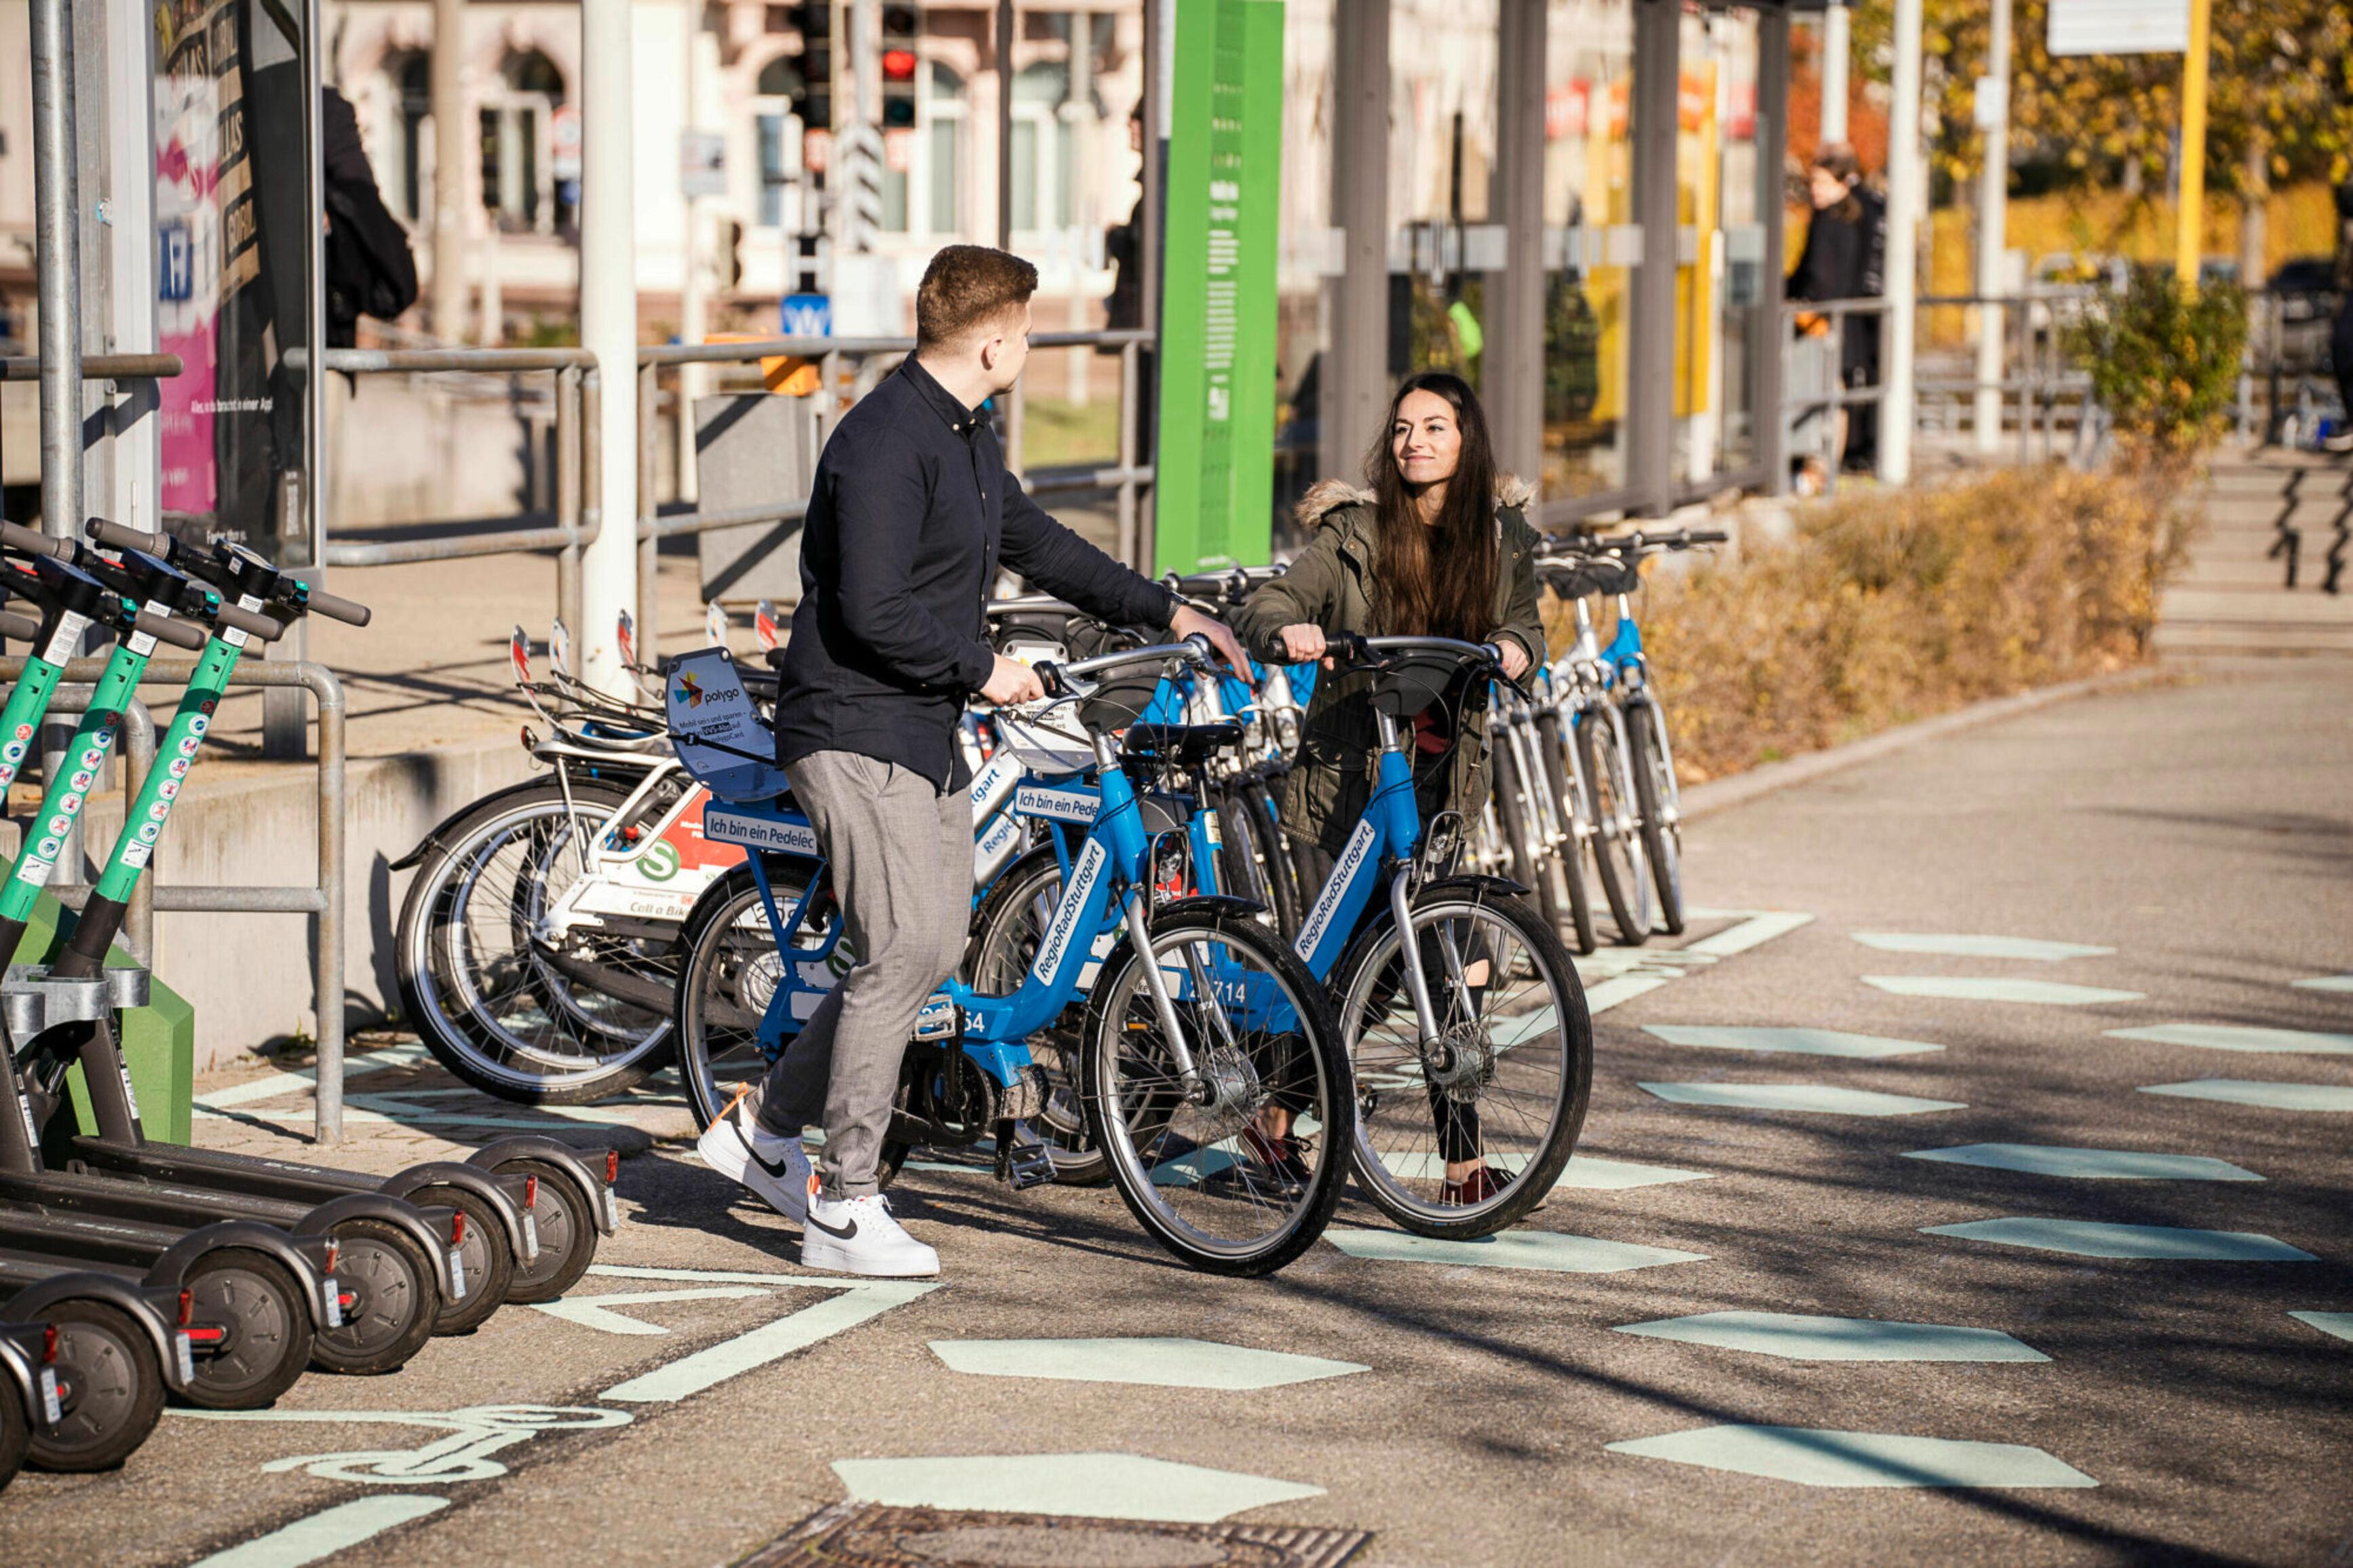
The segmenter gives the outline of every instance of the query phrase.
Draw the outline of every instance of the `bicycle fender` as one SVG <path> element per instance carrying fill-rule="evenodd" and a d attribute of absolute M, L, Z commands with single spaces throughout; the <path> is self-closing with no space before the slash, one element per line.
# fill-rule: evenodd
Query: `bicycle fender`
<path fill-rule="evenodd" d="M 480 1168 L 453 1161 L 433 1161 L 412 1166 L 386 1179 L 376 1191 L 401 1199 L 425 1187 L 441 1184 L 462 1188 L 479 1196 L 498 1217 L 515 1259 L 522 1261 L 529 1258 L 517 1200 L 509 1196 L 500 1180 Z"/>
<path fill-rule="evenodd" d="M 615 1233 L 607 1217 L 607 1205 L 600 1197 L 605 1186 L 602 1179 L 573 1147 L 548 1137 L 537 1135 L 510 1135 L 482 1146 L 468 1158 L 467 1164 L 494 1171 L 513 1160 L 531 1159 L 554 1166 L 575 1188 L 593 1217 L 597 1231 L 607 1237 Z"/>
<path fill-rule="evenodd" d="M 322 1297 L 323 1273 L 306 1258 L 287 1233 L 255 1221 L 231 1220 L 208 1225 L 190 1233 L 163 1254 L 147 1277 L 151 1285 L 184 1280 L 188 1271 L 208 1252 L 234 1247 L 262 1253 L 285 1267 L 301 1289 L 314 1330 L 328 1328 Z"/>
<path fill-rule="evenodd" d="M 509 796 L 545 788 L 545 780 L 533 779 L 508 786 L 465 804 L 450 813 L 436 825 L 414 848 L 400 858 L 388 863 L 388 869 L 396 871 L 408 869 L 417 866 L 430 853 L 444 847 L 444 837 L 460 820 L 485 805 Z"/>
<path fill-rule="evenodd" d="M 157 1287 L 136 1285 L 116 1278 L 92 1272 L 76 1272 L 57 1276 L 26 1287 L 7 1302 L 6 1311 L 12 1319 L 40 1321 L 47 1309 L 76 1299 L 94 1300 L 126 1313 L 145 1333 L 165 1387 L 175 1393 L 185 1393 L 186 1385 L 180 1377 L 178 1356 L 172 1342 L 175 1331 L 160 1309 L 147 1299 L 147 1291 Z M 174 1294 L 180 1287 L 174 1282 L 168 1287 Z"/>
<path fill-rule="evenodd" d="M 1527 897 L 1533 892 L 1532 889 L 1510 879 L 1485 874 L 1462 874 L 1424 882 L 1414 893 L 1417 898 L 1433 890 L 1442 890 L 1471 895 Z"/>
<path fill-rule="evenodd" d="M 405 1200 L 378 1191 L 341 1195 L 315 1206 L 301 1222 L 306 1230 L 328 1231 L 333 1226 L 350 1218 L 373 1218 L 396 1227 L 417 1244 L 434 1265 L 438 1289 L 446 1296 L 451 1288 L 448 1261 L 449 1226 L 447 1217 L 456 1211 L 444 1208 L 417 1206 Z"/>
<path fill-rule="evenodd" d="M 1252 918 L 1267 912 L 1267 905 L 1233 895 L 1196 895 L 1158 904 L 1151 910 L 1154 917 L 1190 913 L 1207 913 L 1226 917 Z"/>

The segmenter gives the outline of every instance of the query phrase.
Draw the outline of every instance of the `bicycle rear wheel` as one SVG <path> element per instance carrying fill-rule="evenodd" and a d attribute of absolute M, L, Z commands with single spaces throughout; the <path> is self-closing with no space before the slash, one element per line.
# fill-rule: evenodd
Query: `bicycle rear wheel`
<path fill-rule="evenodd" d="M 1493 752 L 1495 769 L 1494 790 L 1513 858 L 1513 879 L 1526 887 L 1556 930 L 1570 914 L 1556 876 L 1555 866 L 1559 858 L 1547 841 L 1536 791 L 1547 787 L 1546 781 L 1529 776 L 1526 743 L 1534 733 L 1506 725 L 1497 736 Z"/>
<path fill-rule="evenodd" d="M 1227 799 L 1234 809 L 1220 815 L 1226 837 L 1225 854 L 1230 864 L 1238 857 L 1247 862 L 1246 870 L 1258 891 L 1243 894 L 1266 902 L 1285 942 L 1295 940 L 1303 917 L 1299 886 L 1292 856 L 1278 825 L 1265 784 L 1253 778 L 1229 790 Z"/>
<path fill-rule="evenodd" d="M 1354 1123 L 1347 1069 L 1324 992 L 1274 934 L 1254 919 L 1180 904 L 1154 913 L 1148 956 L 1124 940 L 1106 961 L 1087 1005 L 1084 1062 L 1085 1107 L 1120 1194 L 1146 1233 L 1195 1269 L 1229 1276 L 1266 1276 L 1297 1258 L 1319 1238 L 1341 1196 Z M 1148 976 L 1160 975 L 1201 1079 L 1198 1093 L 1187 1093 Z M 1271 1107 L 1289 1112 L 1289 1131 L 1278 1140 L 1269 1134 Z"/>
<path fill-rule="evenodd" d="M 1592 796 L 1596 830 L 1590 841 L 1594 866 L 1617 928 L 1617 942 L 1621 945 L 1639 945 L 1647 940 L 1651 928 L 1650 894 L 1646 862 L 1633 815 L 1635 803 L 1616 708 L 1605 704 L 1580 711 L 1575 730 L 1579 756 Z"/>
<path fill-rule="evenodd" d="M 1680 935 L 1685 929 L 1680 863 L 1680 796 L 1663 731 L 1663 715 L 1654 700 L 1646 696 L 1624 706 L 1630 768 L 1641 816 L 1641 833 L 1652 881 L 1658 896 L 1658 925 L 1666 934 Z"/>
<path fill-rule="evenodd" d="M 1590 954 L 1598 946 L 1590 899 L 1584 874 L 1585 820 L 1575 783 L 1560 715 L 1556 710 L 1546 710 L 1537 720 L 1538 739 L 1545 767 L 1546 786 L 1551 792 L 1558 820 L 1563 824 L 1568 838 L 1557 858 L 1565 890 L 1569 924 L 1562 929 L 1565 940 L 1571 941 L 1577 952 Z"/>
<path fill-rule="evenodd" d="M 1545 1200 L 1570 1157 L 1589 1101 L 1592 1050 L 1590 1016 L 1572 962 L 1552 929 L 1525 900 L 1488 885 L 1464 881 L 1432 885 L 1416 895 L 1409 914 L 1440 1037 L 1421 1041 L 1397 924 L 1385 914 L 1357 938 L 1335 976 L 1334 990 L 1356 1079 L 1357 1131 L 1351 1157 L 1361 1188 L 1395 1222 L 1420 1235 L 1458 1239 L 1486 1236 L 1514 1223 Z M 1500 1188 L 1473 1198 L 1450 1179 L 1450 1164 L 1464 1174 L 1482 1162 Z"/>

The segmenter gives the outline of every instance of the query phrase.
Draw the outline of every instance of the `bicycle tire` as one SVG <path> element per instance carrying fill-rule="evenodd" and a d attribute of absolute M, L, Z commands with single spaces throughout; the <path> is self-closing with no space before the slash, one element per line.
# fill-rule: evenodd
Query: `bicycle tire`
<path fill-rule="evenodd" d="M 1593 1049 L 1590 1016 L 1573 962 L 1553 928 L 1526 900 L 1482 879 L 1461 879 L 1429 885 L 1415 894 L 1409 914 L 1418 933 L 1442 921 L 1478 921 L 1503 927 L 1520 946 L 1545 995 L 1523 1016 L 1541 1019 L 1549 1009 L 1558 1044 L 1558 1089 L 1551 1092 L 1543 1134 L 1527 1152 L 1488 1150 L 1483 1136 L 1493 1115 L 1480 1120 L 1480 1154 L 1512 1173 L 1500 1194 L 1475 1205 L 1448 1205 L 1424 1201 L 1407 1183 L 1437 1179 L 1418 1167 L 1432 1159 L 1415 1148 L 1396 1161 L 1411 1172 L 1402 1176 L 1373 1145 L 1379 1133 L 1362 1026 L 1368 1012 L 1388 1013 L 1404 997 L 1404 974 L 1388 974 L 1402 947 L 1386 908 L 1356 939 L 1335 973 L 1332 991 L 1357 1088 L 1357 1129 L 1350 1157 L 1360 1190 L 1394 1222 L 1417 1234 L 1442 1239 L 1472 1239 L 1507 1228 L 1544 1202 L 1569 1161 L 1589 1106 Z M 1529 1037 L 1503 1046 L 1488 1061 L 1480 1089 L 1492 1089 L 1500 1069 L 1530 1068 L 1514 1076 L 1533 1083 L 1548 1051 L 1528 1052 Z M 1462 1010 L 1451 998 L 1442 1005 L 1441 1025 Z M 1484 1041 L 1493 1042 L 1494 1013 L 1484 1017 Z"/>
<path fill-rule="evenodd" d="M 1270 793 L 1263 782 L 1253 777 L 1237 790 L 1246 826 L 1254 839 L 1253 847 L 1270 896 L 1277 927 L 1286 942 L 1296 939 L 1304 913 L 1294 858 L 1278 822 Z"/>
<path fill-rule="evenodd" d="M 1568 830 L 1568 841 L 1558 859 L 1569 920 L 1566 936 L 1578 954 L 1591 954 L 1599 946 L 1590 897 L 1583 870 L 1586 819 L 1568 764 L 1567 742 L 1563 734 L 1559 711 L 1547 708 L 1537 719 L 1539 746 L 1557 815 Z"/>
<path fill-rule="evenodd" d="M 525 1055 L 506 1050 L 500 1038 L 519 1039 L 505 1017 L 485 1012 L 485 1004 L 500 996 L 522 999 L 555 1026 L 565 1009 L 547 1007 L 546 985 L 575 986 L 576 981 L 538 973 L 535 963 L 516 962 L 514 974 L 493 982 L 481 978 L 469 937 L 474 914 L 509 930 L 526 924 L 515 911 L 533 895 L 535 857 L 529 851 L 506 885 L 468 885 L 481 879 L 480 862 L 542 822 L 566 816 L 599 824 L 627 800 L 628 792 L 609 783 L 575 779 L 569 805 L 556 781 L 542 780 L 490 796 L 459 819 L 420 865 L 404 900 L 396 943 L 397 978 L 405 1016 L 439 1063 L 468 1085 L 512 1102 L 568 1105 L 605 1098 L 633 1087 L 667 1064 L 671 1045 L 670 1020 L 664 1016 L 610 1052 L 586 1058 L 578 1071 L 542 1068 Z M 618 1018 L 642 1010 L 638 1004 L 615 1000 Z M 469 907 L 477 895 L 493 902 L 479 912 Z M 516 948 L 528 949 L 527 930 Z"/>
<path fill-rule="evenodd" d="M 771 1065 L 757 1048 L 754 1033 L 783 969 L 752 869 L 746 865 L 734 868 L 702 893 L 681 933 L 681 963 L 673 1033 L 681 1078 L 699 1132 L 710 1126 L 744 1086 L 757 1088 Z M 771 887 L 780 908 L 790 911 L 818 868 L 816 862 L 771 855 L 766 858 Z"/>
<path fill-rule="evenodd" d="M 65 1409 L 63 1421 L 31 1434 L 27 1458 L 37 1468 L 81 1474 L 116 1468 L 142 1445 L 159 1421 L 164 1404 L 164 1374 L 148 1335 L 123 1310 L 98 1300 L 73 1299 L 43 1309 L 41 1316 L 58 1333 L 57 1366 Z"/>
<path fill-rule="evenodd" d="M 190 1265 L 181 1283 L 195 1323 L 224 1332 L 218 1347 L 195 1355 L 195 1374 L 182 1395 L 194 1406 L 217 1410 L 251 1410 L 266 1407 L 293 1385 L 312 1359 L 314 1338 L 307 1290 L 281 1262 L 250 1247 L 233 1247 L 210 1249 Z"/>
<path fill-rule="evenodd" d="M 1637 828 L 1626 808 L 1633 801 L 1615 709 L 1605 705 L 1583 710 L 1576 726 L 1576 739 L 1594 804 L 1595 831 L 1590 843 L 1594 866 L 1615 925 L 1618 945 L 1641 945 L 1650 935 L 1648 878 Z"/>
<path fill-rule="evenodd" d="M 1493 752 L 1492 791 L 1509 859 L 1508 879 L 1526 889 L 1531 896 L 1537 896 L 1545 874 L 1535 848 L 1531 815 L 1526 809 L 1517 752 L 1506 739 Z"/>
<path fill-rule="evenodd" d="M 1537 791 L 1549 791 L 1549 779 L 1528 776 L 1527 752 L 1539 747 L 1537 733 L 1532 723 L 1524 732 L 1516 728 L 1505 734 L 1502 751 L 1511 758 L 1516 792 L 1514 796 L 1522 819 L 1521 831 L 1527 842 L 1533 875 L 1527 884 L 1544 916 L 1558 930 L 1571 919 L 1570 902 L 1563 892 L 1562 854 L 1543 837 L 1543 814 Z"/>
<path fill-rule="evenodd" d="M 341 1247 L 336 1279 L 353 1300 L 343 1311 L 343 1324 L 315 1333 L 311 1364 L 322 1372 L 352 1375 L 375 1375 L 397 1370 L 421 1351 L 432 1335 L 438 1293 L 434 1261 L 409 1234 L 386 1221 L 354 1216 L 336 1223 L 330 1232 Z"/>
<path fill-rule="evenodd" d="M 1123 1200 L 1145 1233 L 1178 1259 L 1199 1271 L 1232 1277 L 1264 1277 L 1292 1262 L 1319 1239 L 1342 1195 L 1348 1164 L 1341 1151 L 1353 1137 L 1353 1097 L 1346 1065 L 1324 991 L 1280 939 L 1254 918 L 1212 906 L 1179 903 L 1154 911 L 1148 932 L 1154 952 L 1140 962 L 1133 943 L 1124 938 L 1105 961 L 1087 1001 L 1083 1083 L 1089 1116 Z M 1220 942 L 1242 950 L 1280 991 L 1280 1002 L 1270 1004 L 1261 991 L 1257 1004 L 1297 1026 L 1249 1047 L 1231 1047 L 1227 1079 L 1247 1085 L 1235 1102 L 1191 1110 L 1193 1131 L 1173 1133 L 1188 1147 L 1148 1169 L 1136 1147 L 1136 1128 L 1110 1108 L 1135 1104 L 1142 1115 L 1166 1110 L 1162 1134 L 1171 1136 L 1177 1113 L 1167 1089 L 1132 1094 L 1121 1061 L 1140 1048 L 1132 1026 L 1145 969 L 1188 942 Z M 1253 1054 L 1293 1049 L 1303 1044 L 1318 1085 L 1294 1127 L 1316 1123 L 1312 1136 L 1324 1140 L 1309 1178 L 1282 1212 L 1286 1222 L 1268 1237 L 1236 1245 L 1219 1245 L 1199 1226 L 1181 1218 L 1163 1194 L 1211 1188 L 1208 1155 L 1238 1134 L 1201 1124 L 1218 1119 L 1249 1121 L 1271 1096 Z M 1258 1205 L 1258 1188 L 1241 1160 L 1222 1155 L 1225 1172 L 1240 1172 L 1243 1200 Z M 1164 1183 L 1155 1177 L 1181 1158 L 1196 1157 L 1193 1174 Z M 1255 991 L 1247 976 L 1234 984 L 1247 995 Z"/>
<path fill-rule="evenodd" d="M 1062 891 L 1061 868 L 1051 844 L 1030 850 L 1005 868 L 992 883 L 975 911 L 960 975 L 977 995 L 1003 995 L 1018 988 L 1026 975 Z M 1048 1108 L 1034 1126 L 1047 1146 L 1058 1184 L 1101 1187 L 1110 1180 L 1107 1163 L 1085 1115 L 1078 1069 L 1083 1037 L 1067 1010 L 1054 1025 L 1029 1041 L 1032 1060 L 1045 1071 L 1049 1086 Z"/>
<path fill-rule="evenodd" d="M 1662 742 L 1663 716 L 1655 700 L 1646 696 L 1624 705 L 1630 765 L 1641 818 L 1641 834 L 1657 900 L 1657 928 L 1669 935 L 1681 935 L 1685 929 L 1680 860 L 1679 791 L 1672 774 L 1671 754 Z"/>
<path fill-rule="evenodd" d="M 465 1233 L 458 1250 L 465 1273 L 466 1295 L 459 1300 L 440 1300 L 431 1331 L 435 1338 L 470 1332 L 489 1320 L 507 1300 L 518 1261 L 501 1219 L 475 1192 L 457 1185 L 432 1184 L 405 1194 L 407 1201 L 417 1207 L 439 1206 L 455 1209 L 464 1216 Z"/>

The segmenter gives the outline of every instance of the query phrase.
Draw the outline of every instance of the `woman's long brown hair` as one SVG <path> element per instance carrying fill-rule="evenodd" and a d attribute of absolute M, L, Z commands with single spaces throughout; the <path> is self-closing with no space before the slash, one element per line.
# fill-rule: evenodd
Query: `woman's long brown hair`
<path fill-rule="evenodd" d="M 1446 372 L 1424 372 L 1403 381 L 1366 463 L 1366 484 L 1376 494 L 1376 584 L 1381 631 L 1388 635 L 1438 636 L 1482 642 L 1493 629 L 1493 601 L 1499 558 L 1495 509 L 1495 467 L 1488 426 L 1474 391 L 1461 377 Z M 1460 458 L 1435 524 L 1424 524 L 1391 452 L 1402 401 L 1416 390 L 1432 393 L 1451 405 L 1461 437 Z"/>

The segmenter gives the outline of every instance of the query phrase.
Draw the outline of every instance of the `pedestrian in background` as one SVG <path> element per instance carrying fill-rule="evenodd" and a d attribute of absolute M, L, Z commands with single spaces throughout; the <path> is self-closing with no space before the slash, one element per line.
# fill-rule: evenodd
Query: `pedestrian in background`
<path fill-rule="evenodd" d="M 2338 426 L 2320 443 L 2323 449 L 2336 455 L 2353 454 L 2353 179 L 2339 185 L 2335 194 L 2337 230 L 2332 282 L 2339 299 L 2330 339 L 2331 366 L 2341 397 Z"/>
<path fill-rule="evenodd" d="M 1328 639 L 1340 634 L 1433 636 L 1500 646 L 1506 677 L 1521 681 L 1546 651 L 1534 562 L 1539 537 L 1525 517 L 1533 489 L 1496 470 L 1485 416 L 1471 385 L 1452 373 L 1427 372 L 1407 378 L 1393 399 L 1388 418 L 1366 459 L 1366 489 L 1331 480 L 1312 487 L 1297 513 L 1312 538 L 1282 574 L 1260 587 L 1236 614 L 1236 627 L 1253 656 L 1265 663 L 1303 663 L 1324 658 Z M 1369 801 L 1379 747 L 1368 672 L 1346 672 L 1317 680 L 1279 809 L 1297 849 L 1303 889 L 1322 889 Z M 1408 742 L 1422 822 L 1446 809 L 1475 814 L 1484 795 L 1486 674 L 1457 679 L 1430 708 L 1413 717 Z M 1432 1100 L 1446 1171 L 1440 1202 L 1484 1203 L 1502 1185 L 1480 1155 L 1476 1111 Z M 1291 1144 L 1290 1114 L 1279 1102 L 1242 1134 L 1259 1163 L 1303 1184 L 1306 1173 Z M 1473 986 L 1482 985 L 1477 961 L 1465 968 Z"/>
<path fill-rule="evenodd" d="M 1883 291 L 1885 229 L 1883 201 L 1865 184 L 1854 149 L 1844 143 L 1829 143 L 1819 150 L 1810 168 L 1808 189 L 1812 211 L 1800 257 L 1787 283 L 1787 298 L 1802 302 L 1878 298 Z M 1882 319 L 1875 313 L 1845 314 L 1841 321 L 1840 384 L 1851 391 L 1879 384 Z M 1874 404 L 1858 404 L 1842 410 L 1841 468 L 1850 470 L 1871 470 L 1876 464 L 1877 409 Z M 1800 315 L 1798 330 L 1811 336 L 1829 332 L 1828 317 Z"/>

